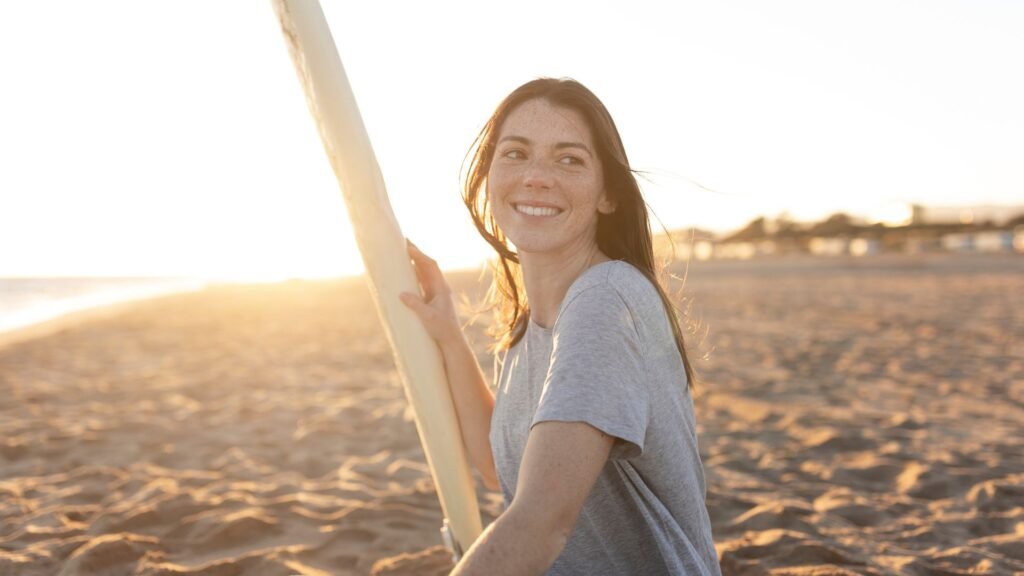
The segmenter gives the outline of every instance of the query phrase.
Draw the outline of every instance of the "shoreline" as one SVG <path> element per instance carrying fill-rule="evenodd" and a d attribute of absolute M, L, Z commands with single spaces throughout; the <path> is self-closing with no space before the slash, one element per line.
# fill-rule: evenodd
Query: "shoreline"
<path fill-rule="evenodd" d="M 112 301 L 63 312 L 36 322 L 0 330 L 0 350 L 13 344 L 41 338 L 96 321 L 109 319 L 131 311 L 137 307 L 167 298 L 173 298 L 191 294 L 199 294 L 210 291 L 263 286 L 285 286 L 295 283 L 310 283 L 323 282 L 340 284 L 355 279 L 361 279 L 361 276 L 320 279 L 291 279 L 269 282 L 254 282 L 194 279 L 195 287 L 184 286 L 178 289 L 171 289 L 151 294 L 135 295 Z M 67 278 L 73 280 L 77 278 Z"/>
<path fill-rule="evenodd" d="M 867 256 L 819 256 L 803 254 L 764 256 L 747 259 L 673 260 L 667 268 L 674 273 L 684 270 L 689 264 L 691 273 L 718 275 L 774 273 L 847 273 L 866 272 L 965 273 L 1004 273 L 1014 271 L 1024 273 L 1024 254 L 1006 253 L 981 254 L 977 253 L 924 253 L 920 254 L 887 253 Z M 299 278 L 269 282 L 206 281 L 201 287 L 132 298 L 72 311 L 35 323 L 0 331 L 0 349 L 19 342 L 41 338 L 97 320 L 111 318 L 129 311 L 135 307 L 160 299 L 215 290 L 265 286 L 286 286 L 300 284 L 333 284 L 341 286 L 366 281 L 363 275 L 310 279 Z M 485 264 L 475 268 L 460 268 L 442 271 L 461 284 L 469 283 L 471 278 L 488 273 Z"/>
<path fill-rule="evenodd" d="M 39 321 L 3 330 L 0 330 L 0 349 L 16 343 L 44 337 L 94 321 L 113 317 L 131 310 L 135 307 L 153 301 L 185 294 L 201 292 L 210 288 L 214 284 L 206 283 L 194 288 L 183 288 L 178 290 L 162 291 L 154 294 L 130 296 L 110 302 L 85 307 L 57 314 Z"/>
<path fill-rule="evenodd" d="M 164 298 L 176 296 L 181 293 L 175 293 L 137 299 L 128 300 L 69 312 L 43 321 L 0 332 L 0 351 L 14 344 L 47 337 L 69 329 L 73 329 L 92 322 L 112 318 L 118 316 L 148 302 Z"/>

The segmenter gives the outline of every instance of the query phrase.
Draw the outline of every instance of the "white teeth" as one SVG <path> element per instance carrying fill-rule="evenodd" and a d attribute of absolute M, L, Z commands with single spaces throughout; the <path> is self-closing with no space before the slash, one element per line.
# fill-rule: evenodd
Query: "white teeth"
<path fill-rule="evenodd" d="M 539 207 L 516 204 L 514 205 L 516 210 L 521 213 L 532 216 L 555 216 L 562 211 L 558 209 L 549 207 Z"/>

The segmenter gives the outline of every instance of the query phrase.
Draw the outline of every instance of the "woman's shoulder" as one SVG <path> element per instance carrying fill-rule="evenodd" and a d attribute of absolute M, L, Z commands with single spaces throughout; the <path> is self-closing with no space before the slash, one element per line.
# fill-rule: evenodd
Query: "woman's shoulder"
<path fill-rule="evenodd" d="M 566 303 L 588 292 L 613 291 L 621 298 L 627 307 L 642 306 L 649 302 L 660 303 L 660 297 L 656 289 L 646 275 L 630 263 L 619 260 L 612 260 L 594 266 L 584 272 L 570 288 L 565 297 Z"/>
<path fill-rule="evenodd" d="M 555 323 L 557 326 L 572 317 L 588 317 L 591 322 L 594 316 L 602 316 L 617 309 L 622 310 L 640 333 L 644 331 L 638 325 L 661 319 L 664 314 L 664 308 L 657 290 L 645 274 L 631 264 L 624 261 L 612 260 L 594 266 L 584 272 L 570 288 L 564 299 Z"/>

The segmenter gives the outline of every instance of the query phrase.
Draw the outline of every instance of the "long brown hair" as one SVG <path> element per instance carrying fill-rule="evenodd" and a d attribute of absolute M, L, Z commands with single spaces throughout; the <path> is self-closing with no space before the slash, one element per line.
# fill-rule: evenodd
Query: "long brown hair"
<path fill-rule="evenodd" d="M 517 88 L 500 103 L 475 140 L 467 156 L 468 167 L 464 166 L 463 185 L 463 200 L 479 233 L 498 253 L 497 261 L 492 263 L 493 275 L 488 302 L 497 315 L 497 348 L 510 348 L 524 336 L 529 313 L 518 255 L 509 246 L 506 238 L 497 225 L 486 192 L 486 180 L 494 156 L 496 140 L 506 118 L 516 107 L 532 99 L 543 99 L 553 105 L 571 109 L 582 115 L 590 129 L 603 170 L 604 184 L 616 209 L 612 214 L 598 213 L 597 247 L 610 258 L 627 262 L 636 268 L 655 286 L 667 311 L 678 351 L 683 361 L 689 386 L 694 386 L 695 375 L 688 359 L 676 309 L 657 277 L 651 231 L 646 206 L 617 129 L 605 106 L 589 89 L 573 79 L 538 78 Z"/>

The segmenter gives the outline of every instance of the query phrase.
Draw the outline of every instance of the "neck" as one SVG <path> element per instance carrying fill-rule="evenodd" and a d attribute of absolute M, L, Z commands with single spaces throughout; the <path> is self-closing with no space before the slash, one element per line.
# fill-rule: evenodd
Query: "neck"
<path fill-rule="evenodd" d="M 519 253 L 524 285 L 529 305 L 531 319 L 537 324 L 547 329 L 552 327 L 562 302 L 572 283 L 584 272 L 591 267 L 611 259 L 601 252 L 595 244 L 591 247 L 568 254 L 553 254 Z"/>

